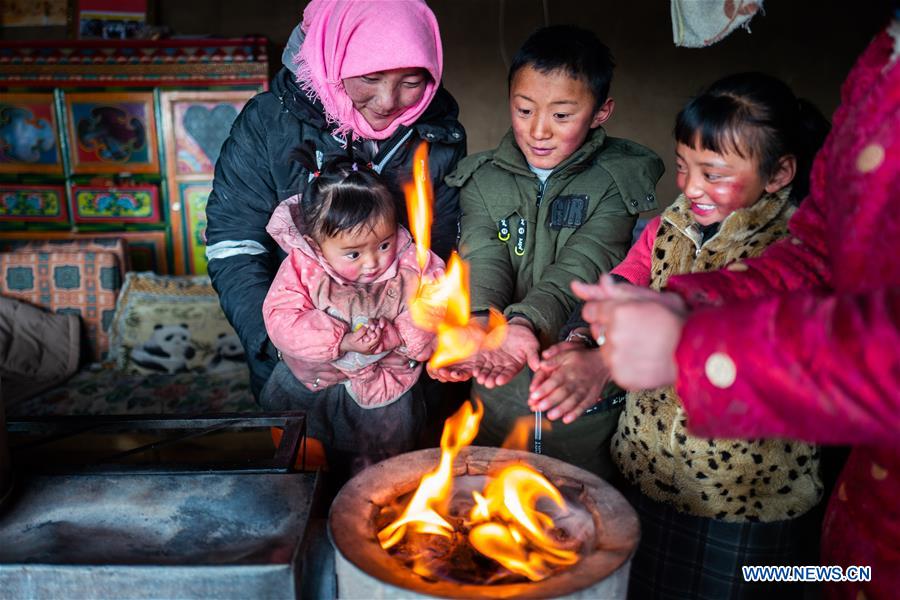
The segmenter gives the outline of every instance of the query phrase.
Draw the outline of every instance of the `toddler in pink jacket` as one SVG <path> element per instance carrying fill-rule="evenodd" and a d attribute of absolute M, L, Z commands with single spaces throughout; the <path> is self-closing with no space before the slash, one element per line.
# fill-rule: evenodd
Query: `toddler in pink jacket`
<path fill-rule="evenodd" d="M 322 443 L 355 453 L 364 451 L 366 431 L 377 427 L 385 413 L 393 425 L 404 418 L 402 406 L 384 410 L 409 395 L 434 347 L 434 335 L 415 327 L 407 307 L 422 278 L 435 278 L 442 273 L 445 264 L 432 252 L 424 269 L 417 263 L 414 243 L 408 231 L 398 223 L 398 202 L 374 171 L 344 156 L 330 161 L 319 170 L 314 152 L 304 148 L 296 153 L 296 158 L 307 165 L 314 178 L 306 197 L 292 196 L 276 207 L 266 230 L 288 255 L 280 267 L 262 306 L 267 333 L 296 380 L 293 400 L 271 398 L 286 391 L 277 381 L 263 391 L 263 405 L 272 408 L 307 410 L 310 435 L 325 438 Z M 319 385 L 319 378 L 308 384 L 310 369 L 320 373 L 332 370 L 340 373 L 334 386 Z M 414 437 L 416 427 L 407 427 L 399 437 Z M 412 440 L 397 446 L 398 452 L 411 448 Z"/>

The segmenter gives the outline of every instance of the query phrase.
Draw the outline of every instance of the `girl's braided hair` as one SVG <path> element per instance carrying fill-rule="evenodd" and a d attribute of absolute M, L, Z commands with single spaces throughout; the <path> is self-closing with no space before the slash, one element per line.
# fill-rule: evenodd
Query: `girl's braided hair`
<path fill-rule="evenodd" d="M 366 226 L 373 227 L 383 219 L 396 224 L 399 213 L 399 207 L 396 199 L 377 173 L 367 164 L 357 162 L 351 155 L 332 157 L 319 167 L 315 147 L 310 141 L 291 151 L 291 158 L 295 160 L 313 176 L 307 189 L 307 193 L 301 200 L 297 228 L 317 239 L 332 237 L 344 231 L 354 231 Z"/>

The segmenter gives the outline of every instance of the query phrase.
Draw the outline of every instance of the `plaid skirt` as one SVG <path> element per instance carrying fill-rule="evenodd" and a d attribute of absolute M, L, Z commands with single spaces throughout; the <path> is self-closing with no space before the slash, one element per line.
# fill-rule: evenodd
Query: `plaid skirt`
<path fill-rule="evenodd" d="M 618 486 L 638 513 L 641 526 L 641 539 L 631 567 L 628 598 L 636 600 L 653 599 L 685 600 L 764 599 L 818 597 L 812 585 L 802 583 L 744 582 L 741 567 L 745 565 L 806 565 L 818 563 L 818 533 L 822 512 L 815 509 L 796 519 L 764 523 L 734 523 L 686 514 L 646 496 L 635 486 L 625 484 Z"/>

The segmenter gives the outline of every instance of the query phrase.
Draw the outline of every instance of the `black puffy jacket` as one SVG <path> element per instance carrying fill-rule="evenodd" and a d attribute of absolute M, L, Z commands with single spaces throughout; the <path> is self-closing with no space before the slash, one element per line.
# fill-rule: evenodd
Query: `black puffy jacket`
<path fill-rule="evenodd" d="M 274 209 L 283 199 L 306 191 L 309 173 L 289 156 L 292 150 L 308 139 L 326 156 L 346 153 L 342 140 L 332 136 L 320 103 L 309 100 L 296 83 L 290 70 L 282 68 L 272 81 L 270 91 L 259 94 L 249 101 L 235 121 L 216 164 L 213 186 L 206 209 L 208 270 L 224 311 L 243 343 L 251 370 L 251 388 L 257 397 L 277 361 L 274 348 L 268 339 L 262 316 L 262 303 L 284 255 L 264 229 Z M 465 132 L 458 120 L 458 106 L 450 94 L 441 87 L 425 112 L 412 127 L 401 126 L 389 139 L 378 142 L 378 151 L 372 161 L 390 187 L 400 194 L 400 183 L 411 179 L 412 154 L 422 139 L 430 144 L 429 163 L 435 194 L 434 224 L 432 230 L 432 248 L 445 259 L 456 242 L 459 216 L 458 190 L 444 185 L 443 180 L 466 153 Z"/>

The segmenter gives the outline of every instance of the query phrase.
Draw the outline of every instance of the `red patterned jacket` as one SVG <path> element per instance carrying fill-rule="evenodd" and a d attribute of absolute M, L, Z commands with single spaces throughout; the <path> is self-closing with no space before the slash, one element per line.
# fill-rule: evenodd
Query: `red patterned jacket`
<path fill-rule="evenodd" d="M 831 584 L 828 595 L 849 598 L 893 598 L 900 589 L 900 60 L 890 61 L 895 41 L 883 32 L 867 48 L 846 80 L 830 134 L 813 167 L 810 194 L 790 222 L 791 236 L 771 246 L 761 257 L 734 264 L 724 271 L 671 278 L 667 289 L 680 293 L 696 310 L 688 321 L 676 354 L 679 367 L 678 393 L 683 399 L 690 429 L 699 436 L 736 437 L 774 436 L 854 446 L 833 493 L 823 527 L 822 564 L 872 566 L 872 582 Z"/>

